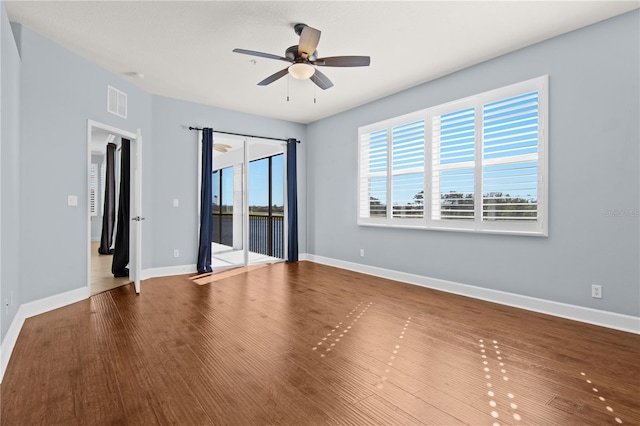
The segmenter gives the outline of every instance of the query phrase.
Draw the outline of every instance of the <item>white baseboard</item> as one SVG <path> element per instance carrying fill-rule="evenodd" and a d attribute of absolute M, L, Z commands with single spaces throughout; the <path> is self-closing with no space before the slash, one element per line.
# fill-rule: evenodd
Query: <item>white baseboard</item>
<path fill-rule="evenodd" d="M 90 296 L 90 287 L 84 287 L 23 304 L 19 308 L 0 346 L 0 383 L 1 383 L 12 353 L 25 320 L 31 317 L 86 299 Z M 142 279 L 193 273 L 197 271 L 196 265 L 180 265 L 182 266 L 167 267 L 147 269 L 142 271 Z"/>
<path fill-rule="evenodd" d="M 190 265 L 181 265 L 175 266 L 146 269 L 142 271 L 142 275 L 141 279 L 143 280 L 157 277 L 161 277 L 179 275 L 188 274 L 197 272 L 197 266 L 194 264 Z"/>
<path fill-rule="evenodd" d="M 526 296 L 464 284 L 386 269 L 309 254 L 301 254 L 299 258 L 317 263 L 388 279 L 407 283 L 500 304 L 568 319 L 632 333 L 640 334 L 640 317 L 626 315 Z"/>
<path fill-rule="evenodd" d="M 27 303 L 21 305 L 18 310 L 0 346 L 0 352 L 1 356 L 0 363 L 0 383 L 1 383 L 12 353 L 23 325 L 26 319 L 82 300 L 87 299 L 90 295 L 90 289 L 87 287 L 80 288 Z"/>
<path fill-rule="evenodd" d="M 636 317 L 567 304 L 484 288 L 376 267 L 304 253 L 299 255 L 299 260 L 304 260 L 370 275 L 461 295 L 478 299 L 596 325 L 633 333 L 640 334 L 640 318 Z M 25 319 L 89 298 L 90 294 L 89 286 L 80 288 L 27 303 L 20 306 L 0 346 L 0 384 L 1 382 Z M 197 271 L 196 265 L 181 265 L 177 266 L 146 269 L 142 271 L 142 279 L 193 273 Z"/>
<path fill-rule="evenodd" d="M 24 322 L 27 318 L 47 312 L 88 298 L 90 295 L 90 287 L 83 287 L 78 289 L 55 295 L 24 304 L 20 306 L 0 346 L 0 384 L 10 360 L 11 355 Z M 196 265 L 183 265 L 179 266 L 156 268 L 143 270 L 141 279 L 148 279 L 157 277 L 177 275 L 192 273 L 197 271 Z"/>
<path fill-rule="evenodd" d="M 311 257 L 315 257 L 315 255 L 304 253 L 299 253 L 298 257 L 299 259 L 299 261 L 313 261 Z"/>

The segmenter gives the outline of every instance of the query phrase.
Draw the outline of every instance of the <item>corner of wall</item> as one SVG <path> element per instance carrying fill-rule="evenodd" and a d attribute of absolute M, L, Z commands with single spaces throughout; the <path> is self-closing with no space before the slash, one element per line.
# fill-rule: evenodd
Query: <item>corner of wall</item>
<path fill-rule="evenodd" d="M 4 338 L 10 322 L 14 319 L 18 309 L 19 301 L 19 271 L 17 265 L 15 248 L 20 242 L 14 225 L 19 219 L 18 203 L 19 191 L 16 176 L 19 166 L 16 160 L 20 147 L 20 105 L 21 61 L 10 25 L 4 3 L 0 3 L 0 120 L 0 184 L 2 196 L 0 200 L 0 298 L 3 307 L 0 324 L 0 340 Z"/>
<path fill-rule="evenodd" d="M 5 9 L 3 0 L 0 0 L 0 83 L 2 78 L 2 59 L 1 61 L 2 53 L 2 28 L 4 24 Z M 3 280 L 2 279 L 2 250 L 1 246 L 2 236 L 1 215 L 2 205 L 2 199 L 0 196 L 0 301 L 2 298 L 2 293 L 1 289 Z M 0 101 L 0 189 L 2 184 L 1 173 L 1 162 L 2 158 L 1 154 L 2 140 L 1 132 L 2 134 L 2 107 Z M 0 338 L 1 340 L 2 320 L 0 316 Z M 0 343 L 0 361 L 2 358 L 2 346 Z M 2 372 L 2 368 L 0 365 L 0 381 L 1 383 Z M 0 84 L 0 99 L 2 99 L 2 89 Z"/>
<path fill-rule="evenodd" d="M 12 30 L 13 37 L 18 51 L 19 56 L 22 56 L 22 42 L 21 44 L 22 38 L 21 40 L 22 34 L 22 27 L 20 24 L 13 22 L 9 22 L 11 30 Z"/>
<path fill-rule="evenodd" d="M 25 320 L 31 317 L 74 303 L 87 299 L 90 295 L 90 291 L 88 287 L 81 287 L 74 290 L 48 297 L 21 305 L 13 319 L 8 331 L 0 344 L 0 384 L 9 363 L 12 353 Z"/>

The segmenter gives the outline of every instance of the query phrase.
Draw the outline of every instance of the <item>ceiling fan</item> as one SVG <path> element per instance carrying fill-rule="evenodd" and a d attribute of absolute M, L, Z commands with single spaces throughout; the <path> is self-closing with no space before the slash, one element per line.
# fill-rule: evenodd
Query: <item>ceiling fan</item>
<path fill-rule="evenodd" d="M 214 143 L 213 147 L 215 151 L 217 151 L 222 153 L 226 153 L 231 147 L 230 145 L 219 143 Z"/>
<path fill-rule="evenodd" d="M 322 89 L 325 90 L 333 86 L 332 81 L 315 67 L 321 66 L 338 67 L 349 67 L 370 66 L 370 56 L 341 56 L 318 58 L 317 46 L 319 42 L 321 31 L 300 23 L 294 26 L 295 33 L 300 37 L 299 44 L 288 48 L 284 57 L 272 54 L 237 48 L 232 52 L 272 59 L 280 60 L 292 63 L 293 64 L 259 82 L 258 85 L 263 86 L 270 84 L 288 74 L 298 79 L 309 79 Z"/>

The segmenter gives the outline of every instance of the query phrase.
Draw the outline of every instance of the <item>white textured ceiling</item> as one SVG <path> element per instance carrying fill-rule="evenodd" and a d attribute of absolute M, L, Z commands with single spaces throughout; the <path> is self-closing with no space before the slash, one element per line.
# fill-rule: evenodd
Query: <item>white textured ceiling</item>
<path fill-rule="evenodd" d="M 254 2 L 234 1 L 71 1 L 4 1 L 10 20 L 21 23 L 110 71 L 123 76 L 150 93 L 296 122 L 309 123 L 509 52 L 640 7 L 640 1 L 258 1 Z M 300 22 L 323 31 L 317 51 L 320 56 L 371 55 L 371 66 L 366 68 L 321 68 L 336 85 L 324 92 L 310 82 L 285 77 L 266 87 L 257 86 L 257 82 L 288 65 L 281 61 L 251 57 L 231 52 L 235 47 L 281 55 L 299 40 L 292 26 Z M 142 81 L 126 75 L 133 71 L 146 75 Z"/>

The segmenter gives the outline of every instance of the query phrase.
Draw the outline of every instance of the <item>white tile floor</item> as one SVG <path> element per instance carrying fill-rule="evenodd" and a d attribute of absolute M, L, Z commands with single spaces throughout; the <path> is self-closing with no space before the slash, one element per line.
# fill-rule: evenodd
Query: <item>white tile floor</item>
<path fill-rule="evenodd" d="M 212 248 L 212 266 L 214 269 L 219 268 L 225 268 L 237 266 L 244 266 L 244 254 L 243 250 L 235 250 L 229 246 L 213 243 Z M 249 264 L 270 263 L 281 262 L 284 260 L 282 259 L 252 252 L 249 252 Z"/>

